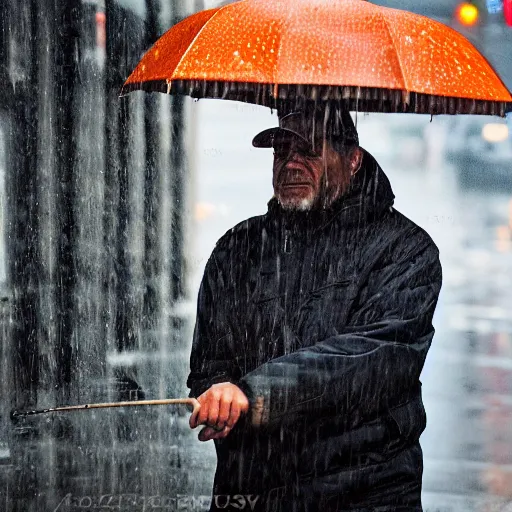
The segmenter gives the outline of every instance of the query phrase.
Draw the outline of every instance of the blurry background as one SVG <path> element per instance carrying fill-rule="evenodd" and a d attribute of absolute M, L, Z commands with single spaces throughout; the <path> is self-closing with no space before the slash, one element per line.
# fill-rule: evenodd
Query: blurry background
<path fill-rule="evenodd" d="M 215 465 L 214 443 L 200 443 L 189 427 L 185 409 L 160 407 L 79 412 L 10 421 L 9 411 L 71 403 L 184 396 L 196 296 L 204 265 L 218 237 L 239 221 L 265 212 L 271 194 L 272 151 L 252 148 L 251 138 L 263 128 L 277 125 L 277 116 L 268 109 L 248 104 L 137 93 L 118 99 L 119 89 L 146 49 L 170 26 L 194 11 L 222 4 L 210 1 L 111 0 L 25 1 L 4 0 L 0 9 L 0 353 L 0 511 L 99 510 L 117 506 L 119 510 L 207 510 Z M 434 319 L 436 334 L 422 376 L 428 426 L 421 439 L 425 457 L 424 510 L 505 510 L 512 497 L 512 122 L 497 118 L 370 114 L 358 113 L 355 117 L 362 145 L 377 158 L 394 187 L 396 208 L 428 231 L 440 249 L 445 280 Z M 500 0 L 475 2 L 468 6 L 452 0 L 418 2 L 399 0 L 374 3 L 412 10 L 449 24 L 474 41 L 512 90 L 512 20 L 507 20 Z"/>

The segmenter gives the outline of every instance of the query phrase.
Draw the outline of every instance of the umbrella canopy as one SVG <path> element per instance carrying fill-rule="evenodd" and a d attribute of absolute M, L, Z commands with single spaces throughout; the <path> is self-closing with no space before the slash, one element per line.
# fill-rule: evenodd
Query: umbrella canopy
<path fill-rule="evenodd" d="M 512 95 L 487 61 L 465 37 L 441 23 L 406 11 L 378 6 L 364 0 L 243 0 L 225 6 L 196 13 L 176 25 L 163 35 L 145 55 L 123 86 L 122 94 L 138 89 L 185 94 L 198 98 L 223 98 L 277 107 L 280 100 L 310 99 L 317 100 L 345 100 L 348 109 L 372 112 L 409 112 L 434 114 L 455 113 L 503 115 L 512 108 Z"/>

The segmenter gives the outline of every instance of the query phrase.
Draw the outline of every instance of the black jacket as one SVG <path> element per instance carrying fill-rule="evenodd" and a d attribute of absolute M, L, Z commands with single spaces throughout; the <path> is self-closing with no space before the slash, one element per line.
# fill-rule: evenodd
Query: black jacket
<path fill-rule="evenodd" d="M 357 173 L 348 193 L 326 210 L 295 213 L 284 212 L 272 198 L 267 214 L 246 220 L 228 231 L 218 242 L 208 262 L 199 293 L 197 317 L 190 362 L 191 370 L 187 384 L 195 398 L 215 383 L 229 381 L 238 384 L 247 395 L 253 411 L 242 418 L 225 439 L 215 441 L 218 458 L 214 494 L 255 494 L 268 504 L 266 510 L 292 510 L 290 503 L 301 503 L 301 510 L 339 510 L 367 503 L 366 497 L 376 492 L 376 503 L 384 504 L 377 488 L 386 484 L 381 481 L 360 481 L 355 477 L 366 469 L 386 464 L 386 478 L 395 482 L 402 472 L 394 464 L 405 451 L 415 446 L 426 424 L 419 377 L 434 334 L 432 320 L 441 287 L 442 275 L 437 247 L 426 232 L 393 208 L 394 195 L 388 179 L 371 155 L 365 152 L 361 170 Z M 410 468 L 409 481 L 421 485 L 421 456 Z"/>

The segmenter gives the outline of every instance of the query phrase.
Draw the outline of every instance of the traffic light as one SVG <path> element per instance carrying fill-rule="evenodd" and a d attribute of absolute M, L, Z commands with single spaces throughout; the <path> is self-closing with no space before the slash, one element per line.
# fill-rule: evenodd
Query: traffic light
<path fill-rule="evenodd" d="M 508 26 L 512 27 L 512 0 L 503 0 L 503 9 L 505 21 Z"/>
<path fill-rule="evenodd" d="M 455 12 L 458 23 L 465 27 L 471 27 L 475 26 L 478 22 L 480 16 L 478 7 L 472 3 L 468 2 L 461 2 L 457 7 Z"/>

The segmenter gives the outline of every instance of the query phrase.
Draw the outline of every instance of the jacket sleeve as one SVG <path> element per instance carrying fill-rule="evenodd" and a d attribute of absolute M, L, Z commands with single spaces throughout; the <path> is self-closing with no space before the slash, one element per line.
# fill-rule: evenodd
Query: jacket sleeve
<path fill-rule="evenodd" d="M 218 264 L 218 254 L 219 250 L 217 245 L 206 265 L 198 296 L 196 322 L 193 337 L 190 359 L 190 371 L 187 381 L 187 386 L 190 390 L 189 397 L 197 397 L 214 384 L 220 382 L 235 382 L 240 376 L 239 370 L 232 356 L 233 335 L 229 324 L 227 312 L 228 305 L 225 299 L 225 277 Z"/>
<path fill-rule="evenodd" d="M 377 417 L 381 412 L 400 404 L 417 389 L 420 375 L 434 332 L 432 321 L 441 287 L 442 273 L 437 247 L 427 235 L 427 243 L 412 244 L 410 239 L 400 242 L 386 262 L 374 266 L 353 305 L 345 326 L 339 326 L 336 334 L 311 345 L 265 363 L 241 378 L 239 385 L 250 398 L 253 425 L 270 427 L 293 421 L 302 415 L 314 416 L 328 411 L 346 418 L 348 428 L 354 427 L 364 419 Z M 329 314 L 324 311 L 315 314 Z"/>

